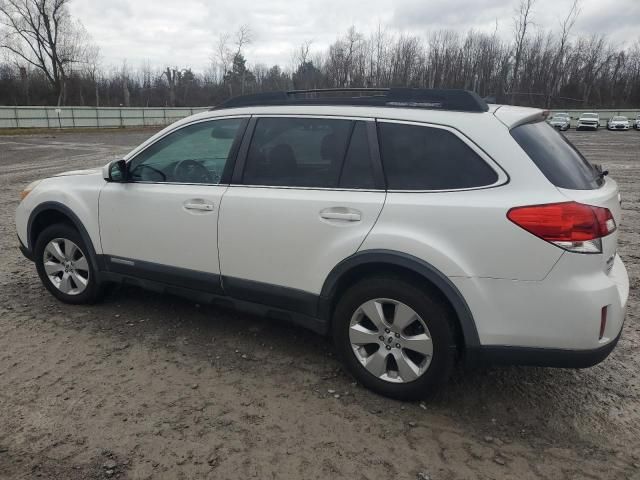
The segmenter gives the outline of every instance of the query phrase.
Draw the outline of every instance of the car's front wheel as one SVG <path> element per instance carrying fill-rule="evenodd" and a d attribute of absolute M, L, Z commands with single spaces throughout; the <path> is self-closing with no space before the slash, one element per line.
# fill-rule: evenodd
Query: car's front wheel
<path fill-rule="evenodd" d="M 346 291 L 335 309 L 333 320 L 333 334 L 336 347 L 349 371 L 366 387 L 385 396 L 401 399 L 413 399 L 422 398 L 433 392 L 447 379 L 454 361 L 455 347 L 450 315 L 442 300 L 427 288 L 421 288 L 401 278 L 391 277 L 376 277 L 361 281 Z"/>
<path fill-rule="evenodd" d="M 99 299 L 102 289 L 97 277 L 97 273 L 94 268 L 90 252 L 79 233 L 71 226 L 64 224 L 57 224 L 46 228 L 37 238 L 34 251 L 34 259 L 38 273 L 45 287 L 57 298 L 66 303 L 77 304 L 92 303 Z"/>

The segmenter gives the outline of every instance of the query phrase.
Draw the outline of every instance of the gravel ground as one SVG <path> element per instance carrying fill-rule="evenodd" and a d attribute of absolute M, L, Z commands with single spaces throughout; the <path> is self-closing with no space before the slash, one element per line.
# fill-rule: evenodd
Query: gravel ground
<path fill-rule="evenodd" d="M 0 136 L 0 478 L 211 478 L 490 479 L 640 479 L 640 317 L 638 308 L 640 277 L 640 132 L 571 132 L 567 134 L 591 161 L 602 162 L 621 186 L 625 216 L 619 250 L 629 270 L 632 288 L 627 319 L 619 346 L 603 364 L 587 370 L 521 368 L 457 369 L 448 388 L 427 403 L 403 403 L 382 398 L 360 387 L 341 369 L 328 340 L 292 326 L 131 288 L 117 288 L 98 306 L 71 306 L 58 303 L 42 287 L 33 266 L 17 252 L 13 216 L 19 189 L 30 181 L 59 171 L 97 166 L 119 156 L 149 136 L 152 132 L 104 132 Z"/>

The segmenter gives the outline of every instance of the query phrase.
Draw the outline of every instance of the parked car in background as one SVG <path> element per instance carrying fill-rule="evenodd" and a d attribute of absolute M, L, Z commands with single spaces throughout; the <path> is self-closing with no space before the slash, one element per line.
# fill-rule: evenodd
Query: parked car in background
<path fill-rule="evenodd" d="M 567 131 L 570 127 L 570 118 L 568 114 L 562 113 L 555 113 L 549 122 L 551 126 L 562 131 Z"/>
<path fill-rule="evenodd" d="M 629 290 L 628 274 L 617 250 L 622 211 L 616 182 L 592 164 L 563 136 L 546 123 L 546 112 L 538 109 L 487 104 L 474 93 L 461 90 L 379 89 L 360 97 L 330 97 L 323 91 L 273 92 L 234 98 L 207 112 L 190 116 L 162 130 L 124 157 L 96 170 L 74 171 L 33 182 L 22 192 L 15 219 L 23 255 L 32 260 L 44 286 L 60 301 L 80 305 L 98 300 L 106 282 L 126 283 L 287 320 L 333 338 L 338 354 L 359 383 L 381 394 L 402 399 L 423 397 L 444 382 L 456 361 L 499 363 L 579 368 L 600 363 L 613 350 L 621 334 Z"/>
<path fill-rule="evenodd" d="M 600 118 L 598 113 L 582 113 L 578 120 L 576 128 L 577 130 L 588 129 L 596 130 L 599 129 L 600 122 Z"/>
<path fill-rule="evenodd" d="M 639 113 L 636 117 L 634 124 L 634 128 L 637 130 L 640 130 L 640 115 Z"/>
<path fill-rule="evenodd" d="M 630 123 L 627 117 L 623 116 L 613 116 L 607 123 L 607 128 L 610 130 L 630 130 Z"/>

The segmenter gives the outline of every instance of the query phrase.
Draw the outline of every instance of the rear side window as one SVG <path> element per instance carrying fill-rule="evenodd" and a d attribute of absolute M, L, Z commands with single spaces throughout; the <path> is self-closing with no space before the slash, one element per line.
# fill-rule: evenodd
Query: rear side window
<path fill-rule="evenodd" d="M 338 184 L 352 123 L 348 120 L 342 120 L 311 118 L 280 118 L 260 118 L 256 125 L 246 161 L 242 183 L 252 185 L 335 188 Z"/>
<path fill-rule="evenodd" d="M 444 129 L 413 125 L 379 122 L 378 126 L 382 160 L 389 190 L 442 190 L 472 188 L 490 185 L 498 181 L 498 175 L 490 166 L 460 139 L 452 133 Z"/>
<path fill-rule="evenodd" d="M 544 122 L 538 122 L 521 125 L 511 130 L 511 135 L 552 184 L 560 188 L 583 190 L 597 189 L 603 181 L 594 168 L 564 136 Z"/>

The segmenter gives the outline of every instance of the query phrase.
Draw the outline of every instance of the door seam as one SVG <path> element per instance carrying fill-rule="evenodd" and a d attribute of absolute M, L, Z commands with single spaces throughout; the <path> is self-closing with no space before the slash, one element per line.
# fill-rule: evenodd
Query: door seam
<path fill-rule="evenodd" d="M 361 242 L 355 251 L 352 255 L 359 252 L 361 249 L 364 243 L 373 229 L 377 223 L 383 211 L 386 204 L 386 202 L 388 193 L 385 189 L 385 193 L 383 201 L 380 209 L 376 217 L 376 218 L 371 227 L 367 232 L 363 238 Z"/>

